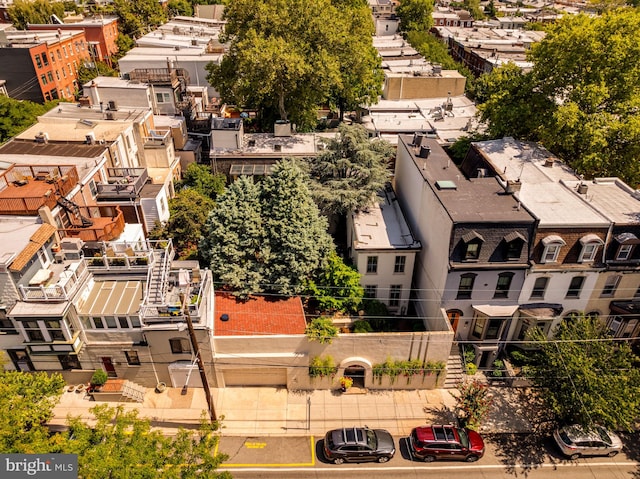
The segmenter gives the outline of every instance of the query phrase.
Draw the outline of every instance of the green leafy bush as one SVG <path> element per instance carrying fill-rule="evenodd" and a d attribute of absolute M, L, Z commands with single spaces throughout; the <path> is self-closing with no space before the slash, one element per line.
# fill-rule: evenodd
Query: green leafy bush
<path fill-rule="evenodd" d="M 108 379 L 108 376 L 106 372 L 102 369 L 97 369 L 93 374 L 90 381 L 90 384 L 94 386 L 101 386 L 105 384 Z"/>
<path fill-rule="evenodd" d="M 466 374 L 471 375 L 475 375 L 477 371 L 478 368 L 475 363 L 466 363 L 465 366 L 466 370 Z"/>
<path fill-rule="evenodd" d="M 373 332 L 373 328 L 367 320 L 359 320 L 354 323 L 354 333 L 368 333 Z"/>

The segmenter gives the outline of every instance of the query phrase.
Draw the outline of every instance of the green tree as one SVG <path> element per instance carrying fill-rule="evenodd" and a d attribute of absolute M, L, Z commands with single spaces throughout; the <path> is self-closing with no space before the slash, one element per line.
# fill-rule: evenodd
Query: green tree
<path fill-rule="evenodd" d="M 263 223 L 259 188 L 250 177 L 241 177 L 234 182 L 218 197 L 215 205 L 204 227 L 204 236 L 200 244 L 200 253 L 206 265 L 213 271 L 216 282 L 242 295 L 263 291 L 263 263 L 269 259 L 268 251 L 264 251 L 266 236 Z"/>
<path fill-rule="evenodd" d="M 489 393 L 488 386 L 476 380 L 460 382 L 456 387 L 457 395 L 455 398 L 461 424 L 465 427 L 472 430 L 478 430 L 487 416 L 491 408 L 493 401 Z"/>
<path fill-rule="evenodd" d="M 480 0 L 464 0 L 464 6 L 470 13 L 475 20 L 482 20 L 486 18 L 484 11 L 480 4 Z"/>
<path fill-rule="evenodd" d="M 209 214 L 213 210 L 215 203 L 209 196 L 205 196 L 195 188 L 184 188 L 178 192 L 174 198 L 169 201 L 169 208 L 170 216 L 166 224 L 157 226 L 150 233 L 150 239 L 160 240 L 171 237 L 179 260 L 198 258 L 198 245 L 203 236 L 203 229 Z"/>
<path fill-rule="evenodd" d="M 326 221 L 320 214 L 310 195 L 304 174 L 292 161 L 282 161 L 275 166 L 272 175 L 257 184 L 250 178 L 242 177 L 230 185 L 224 193 L 220 195 L 204 229 L 204 237 L 200 245 L 200 252 L 205 262 L 218 276 L 215 281 L 242 296 L 258 292 L 293 294 L 301 292 L 315 273 L 325 267 L 328 255 L 333 249 L 331 238 L 326 232 Z"/>
<path fill-rule="evenodd" d="M 218 195 L 224 192 L 227 177 L 223 174 L 213 174 L 209 166 L 195 163 L 191 163 L 184 172 L 182 181 L 180 187 L 189 187 L 201 194 L 215 200 Z"/>
<path fill-rule="evenodd" d="M 304 332 L 309 341 L 317 341 L 322 344 L 331 344 L 333 340 L 338 334 L 338 328 L 333 325 L 331 318 L 323 317 L 314 318 L 307 326 Z"/>
<path fill-rule="evenodd" d="M 307 178 L 299 167 L 292 161 L 284 160 L 276 164 L 272 173 L 261 184 L 262 217 L 266 240 L 264 247 L 265 253 L 264 272 L 265 288 L 272 292 L 288 294 L 299 294 L 313 274 L 325 267 L 327 259 L 334 246 L 331 238 L 327 232 L 327 221 L 320 213 L 313 200 L 307 184 Z"/>
<path fill-rule="evenodd" d="M 434 5 L 433 0 L 401 0 L 399 5 L 396 8 L 396 14 L 400 20 L 400 27 L 403 32 L 418 31 L 428 31 L 433 25 L 433 20 L 432 16 Z"/>
<path fill-rule="evenodd" d="M 488 126 L 488 135 L 494 138 L 509 136 L 535 141 L 539 141 L 543 134 L 544 122 L 540 120 L 554 105 L 542 92 L 532 88 L 533 77 L 525 73 L 513 63 L 510 62 L 481 77 L 475 82 L 475 94 L 481 121 L 485 121 Z"/>
<path fill-rule="evenodd" d="M 64 16 L 65 7 L 63 2 L 50 2 L 47 0 L 15 0 L 8 10 L 8 14 L 12 24 L 18 29 L 25 30 L 28 24 L 49 24 L 51 21 L 51 15 L 55 13 L 61 20 Z"/>
<path fill-rule="evenodd" d="M 119 75 L 118 71 L 112 68 L 104 62 L 97 61 L 93 62 L 93 66 L 87 66 L 84 63 L 79 66 L 78 71 L 78 80 L 80 85 L 84 85 L 94 79 L 98 76 L 117 77 Z"/>
<path fill-rule="evenodd" d="M 116 39 L 116 44 L 118 48 L 118 53 L 112 58 L 117 59 L 121 58 L 130 50 L 135 46 L 135 42 L 130 36 L 125 34 L 119 33 Z"/>
<path fill-rule="evenodd" d="M 96 421 L 94 426 L 90 426 L 77 418 L 70 419 L 66 442 L 63 447 L 64 452 L 78 454 L 79 476 L 90 478 L 131 479 L 156 478 L 161 470 L 163 477 L 181 479 L 204 477 L 222 479 L 232 478 L 228 472 L 218 473 L 215 471 L 227 457 L 222 454 L 214 454 L 219 438 L 219 424 L 202 421 L 200 429 L 196 432 L 181 429 L 175 437 L 164 436 L 159 430 L 152 430 L 149 419 L 139 418 L 136 410 L 125 411 L 123 406 L 113 408 L 103 404 L 91 409 Z"/>
<path fill-rule="evenodd" d="M 58 104 L 58 102 L 47 102 L 44 105 L 28 101 L 17 100 L 0 95 L 0 143 L 2 143 L 23 131 L 32 125 L 36 123 L 38 116 L 43 114 Z"/>
<path fill-rule="evenodd" d="M 193 8 L 191 3 L 187 0 L 169 0 L 167 7 L 169 12 L 169 17 L 182 16 L 193 16 Z"/>
<path fill-rule="evenodd" d="M 553 412 L 559 420 L 587 425 L 597 423 L 613 429 L 633 430 L 640 413 L 640 372 L 637 368 L 638 358 L 627 343 L 612 340 L 605 325 L 600 319 L 580 315 L 564 319 L 554 332 L 551 340 L 538 331 L 531 338 L 538 350 L 530 368 L 532 379 L 549 410 Z"/>
<path fill-rule="evenodd" d="M 361 274 L 353 268 L 346 265 L 342 259 L 333 251 L 329 256 L 327 266 L 310 281 L 308 288 L 308 292 L 318 304 L 319 311 L 340 311 L 348 313 L 356 312 L 362 303 L 364 293 L 364 289 L 360 283 Z"/>
<path fill-rule="evenodd" d="M 328 141 L 325 150 L 318 156 L 308 159 L 312 194 L 324 213 L 328 215 L 334 214 L 344 215 L 356 209 L 371 205 L 376 199 L 376 195 L 382 190 L 390 177 L 389 162 L 395 153 L 393 147 L 385 140 L 370 140 L 364 126 L 341 124 L 336 138 Z"/>
<path fill-rule="evenodd" d="M 317 121 L 317 106 L 333 100 L 340 108 L 349 108 L 364 101 L 376 101 L 380 86 L 380 62 L 368 36 L 373 30 L 370 12 L 359 2 L 332 4 L 331 0 L 317 0 L 313 2 L 302 0 L 235 0 L 225 10 L 226 25 L 223 39 L 230 39 L 229 51 L 218 65 L 212 63 L 207 66 L 209 82 L 220 92 L 223 101 L 243 107 L 256 107 L 265 121 L 277 115 L 282 120 L 288 120 L 297 124 L 299 130 L 313 128 Z"/>
<path fill-rule="evenodd" d="M 155 0 L 138 0 L 134 2 L 126 0 L 114 0 L 112 8 L 114 13 L 119 17 L 119 32 L 133 39 L 138 38 L 167 21 L 167 15 L 160 3 Z"/>
<path fill-rule="evenodd" d="M 622 9 L 609 12 L 597 17 L 584 15 L 568 16 L 548 27 L 544 40 L 532 46 L 530 58 L 534 66 L 529 73 L 516 72 L 513 67 L 499 68 L 481 80 L 483 91 L 477 100 L 485 103 L 478 106 L 493 136 L 509 135 L 534 140 L 541 140 L 543 144 L 587 178 L 598 176 L 619 176 L 636 188 L 640 181 L 640 120 L 637 113 L 640 108 L 640 65 L 636 60 L 640 55 L 640 11 L 636 9 Z"/>
<path fill-rule="evenodd" d="M 485 12 L 487 17 L 492 18 L 496 18 L 497 14 L 497 9 L 496 11 L 494 0 L 490 0 L 485 8 Z"/>
<path fill-rule="evenodd" d="M 45 453 L 51 450 L 50 431 L 45 427 L 45 423 L 53 417 L 52 411 L 63 391 L 65 383 L 61 375 L 56 373 L 48 374 L 44 372 L 29 373 L 2 370 L 0 374 L 0 431 L 0 450 L 4 453 Z"/>

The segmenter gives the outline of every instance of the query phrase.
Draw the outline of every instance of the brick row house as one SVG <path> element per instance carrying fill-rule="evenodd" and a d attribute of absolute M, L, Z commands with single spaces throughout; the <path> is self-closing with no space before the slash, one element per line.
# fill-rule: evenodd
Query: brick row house
<path fill-rule="evenodd" d="M 6 89 L 10 97 L 21 100 L 28 100 L 41 103 L 57 99 L 66 100 L 73 100 L 80 86 L 78 82 L 78 70 L 90 57 L 89 44 L 82 29 L 33 32 L 6 28 L 2 31 L 0 37 L 0 61 L 3 65 L 2 79 L 6 81 Z"/>

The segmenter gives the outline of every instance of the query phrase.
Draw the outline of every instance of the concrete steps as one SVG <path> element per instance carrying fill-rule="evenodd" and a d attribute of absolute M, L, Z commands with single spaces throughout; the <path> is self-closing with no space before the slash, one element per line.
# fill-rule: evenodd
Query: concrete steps
<path fill-rule="evenodd" d="M 448 389 L 452 389 L 462 382 L 464 377 L 464 370 L 459 348 L 457 343 L 454 342 L 447 362 L 446 371 L 447 371 L 445 381 L 443 388 Z"/>

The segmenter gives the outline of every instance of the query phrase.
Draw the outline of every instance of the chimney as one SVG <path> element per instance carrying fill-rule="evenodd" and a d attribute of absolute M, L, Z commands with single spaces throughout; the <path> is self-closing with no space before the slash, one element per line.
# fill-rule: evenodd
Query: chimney
<path fill-rule="evenodd" d="M 545 159 L 545 161 L 544 166 L 549 168 L 553 167 L 554 163 L 554 159 L 550 157 L 549 157 Z"/>
<path fill-rule="evenodd" d="M 421 147 L 420 145 L 420 150 L 418 156 L 421 158 L 425 158 L 425 159 L 429 157 L 431 150 L 429 146 L 423 145 Z"/>
<path fill-rule="evenodd" d="M 513 194 L 520 191 L 521 189 L 522 184 L 519 179 L 517 180 L 507 180 L 506 186 L 505 188 L 505 192 L 509 194 Z"/>
<path fill-rule="evenodd" d="M 580 194 L 586 195 L 586 194 L 588 190 L 588 185 L 584 183 L 580 183 L 577 188 L 577 192 Z"/>

